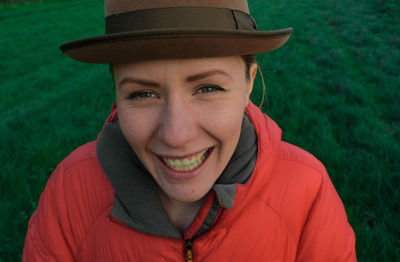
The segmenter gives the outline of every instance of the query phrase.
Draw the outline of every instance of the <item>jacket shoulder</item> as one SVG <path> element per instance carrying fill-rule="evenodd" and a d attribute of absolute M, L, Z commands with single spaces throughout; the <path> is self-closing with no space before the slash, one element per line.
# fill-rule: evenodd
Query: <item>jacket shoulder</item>
<path fill-rule="evenodd" d="M 283 141 L 281 143 L 275 168 L 276 174 L 275 179 L 281 182 L 295 187 L 298 192 L 303 191 L 303 197 L 306 196 L 311 202 L 316 197 L 321 186 L 325 180 L 329 180 L 327 172 L 323 164 L 314 156 L 312 154 L 301 148 Z"/>
<path fill-rule="evenodd" d="M 112 206 L 113 200 L 113 189 L 106 176 L 98 163 L 96 151 L 96 142 L 90 142 L 76 149 L 60 163 L 50 177 L 43 192 L 42 192 L 37 209 L 30 219 L 28 231 L 26 238 L 24 252 L 24 261 L 46 261 L 53 257 L 58 258 L 63 261 L 73 261 L 76 256 L 82 242 L 96 220 L 105 210 Z"/>
<path fill-rule="evenodd" d="M 68 155 L 62 162 L 63 165 L 66 169 L 82 161 L 92 161 L 97 159 L 96 146 L 97 145 L 96 141 L 92 141 L 92 142 L 87 143 L 77 148 Z"/>
<path fill-rule="evenodd" d="M 279 154 L 280 159 L 292 162 L 294 164 L 296 164 L 313 169 L 319 173 L 323 174 L 322 173 L 326 172 L 324 165 L 313 155 L 305 150 L 299 147 L 294 145 L 287 142 L 282 141 L 281 144 L 280 156 Z"/>
<path fill-rule="evenodd" d="M 280 142 L 279 148 L 276 161 L 272 170 L 270 178 L 260 192 L 260 194 L 269 207 L 275 211 L 285 223 L 296 238 L 298 238 L 304 223 L 313 204 L 318 195 L 324 180 L 325 173 L 325 169 L 321 162 L 311 154 L 300 148 L 286 142 Z"/>
<path fill-rule="evenodd" d="M 65 200 L 70 211 L 73 215 L 71 217 L 79 214 L 90 213 L 89 217 L 95 218 L 104 208 L 112 204 L 113 200 L 113 189 L 107 177 L 101 168 L 97 156 L 96 149 L 97 143 L 94 141 L 83 145 L 74 150 L 71 154 L 64 159 L 59 165 L 62 170 L 62 177 L 57 178 L 63 180 L 63 190 L 66 196 Z M 81 219 L 81 217 L 76 217 L 76 219 Z"/>
<path fill-rule="evenodd" d="M 291 229 L 295 237 L 299 242 L 298 256 L 297 257 L 298 261 L 355 261 L 355 237 L 352 229 L 348 222 L 345 210 L 342 202 L 334 187 L 324 166 L 320 161 L 311 154 L 304 150 L 298 147 L 282 141 L 282 149 L 280 153 L 280 161 L 283 167 L 280 175 L 287 177 L 287 187 L 292 195 L 286 200 L 287 207 L 292 209 L 286 213 L 282 210 L 283 218 Z"/>

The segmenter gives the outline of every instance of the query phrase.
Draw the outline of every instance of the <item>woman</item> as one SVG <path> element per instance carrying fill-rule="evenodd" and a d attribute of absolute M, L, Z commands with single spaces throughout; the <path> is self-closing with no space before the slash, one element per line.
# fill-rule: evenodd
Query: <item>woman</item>
<path fill-rule="evenodd" d="M 254 22 L 248 14 L 247 2 L 243 0 L 161 1 L 106 0 L 106 35 L 67 43 L 61 47 L 66 54 L 79 61 L 95 63 L 109 63 L 114 78 L 116 91 L 116 104 L 97 140 L 82 146 L 61 162 L 50 178 L 42 195 L 37 210 L 31 218 L 24 248 L 24 261 L 355 261 L 354 234 L 347 220 L 343 206 L 322 164 L 310 154 L 281 140 L 281 129 L 248 100 L 258 66 L 250 54 L 271 51 L 283 45 L 290 36 L 291 29 L 272 31 L 257 31 Z"/>

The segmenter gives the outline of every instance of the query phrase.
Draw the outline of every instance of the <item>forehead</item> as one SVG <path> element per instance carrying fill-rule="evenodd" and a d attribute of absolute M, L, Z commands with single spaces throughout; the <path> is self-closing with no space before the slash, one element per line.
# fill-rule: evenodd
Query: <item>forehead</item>
<path fill-rule="evenodd" d="M 135 62 L 126 64 L 116 64 L 112 65 L 114 75 L 117 79 L 125 76 L 134 74 L 137 75 L 148 75 L 154 77 L 161 75 L 159 74 L 178 75 L 185 76 L 203 71 L 214 69 L 222 70 L 228 73 L 232 73 L 233 74 L 240 70 L 244 70 L 245 64 L 241 56 L 235 56 L 233 57 L 201 58 L 187 59 L 175 59 L 155 60 Z"/>

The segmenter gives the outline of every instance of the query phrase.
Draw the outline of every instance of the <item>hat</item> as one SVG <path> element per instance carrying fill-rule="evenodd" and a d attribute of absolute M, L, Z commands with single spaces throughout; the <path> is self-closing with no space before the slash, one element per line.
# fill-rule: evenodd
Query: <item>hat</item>
<path fill-rule="evenodd" d="M 89 63 L 124 63 L 141 60 L 172 58 L 189 58 L 246 55 L 261 53 L 271 51 L 280 47 L 287 41 L 291 34 L 292 28 L 270 31 L 259 31 L 253 19 L 249 14 L 247 0 L 105 0 L 105 35 L 82 39 L 66 43 L 60 46 L 61 50 L 67 55 L 76 60 Z"/>

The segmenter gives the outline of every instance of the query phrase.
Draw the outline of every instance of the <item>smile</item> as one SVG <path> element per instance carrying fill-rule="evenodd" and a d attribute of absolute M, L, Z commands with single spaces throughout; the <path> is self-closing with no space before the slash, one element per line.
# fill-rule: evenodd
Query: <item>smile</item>
<path fill-rule="evenodd" d="M 189 156 L 191 157 L 181 158 L 177 158 L 161 157 L 162 160 L 165 165 L 175 171 L 191 171 L 202 165 L 210 153 L 212 148 L 203 151 L 195 155 Z"/>

